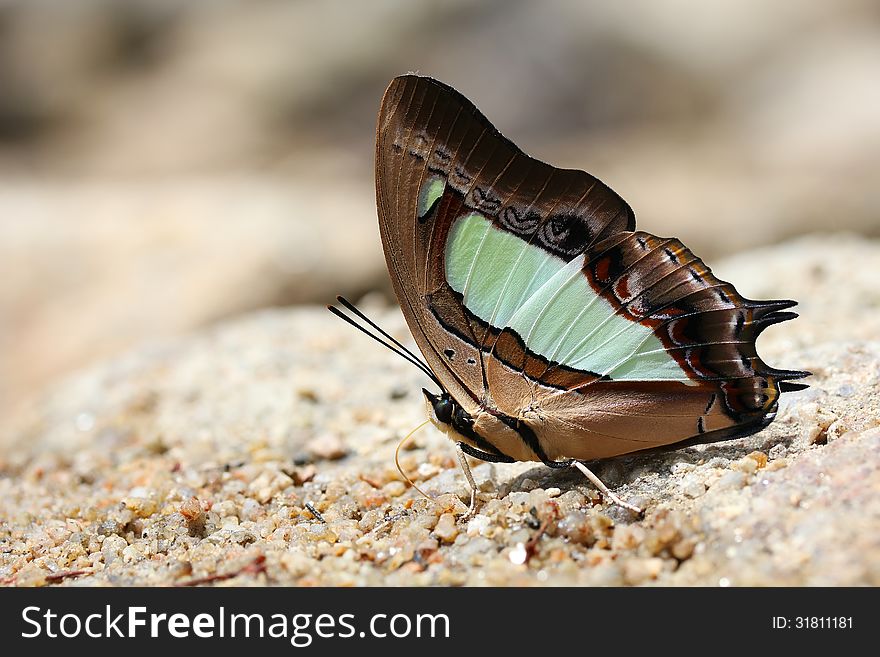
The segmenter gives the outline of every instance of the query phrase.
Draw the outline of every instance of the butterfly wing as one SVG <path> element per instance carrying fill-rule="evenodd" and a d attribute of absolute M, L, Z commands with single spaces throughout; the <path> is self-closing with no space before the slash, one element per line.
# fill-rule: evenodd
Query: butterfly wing
<path fill-rule="evenodd" d="M 587 243 L 634 227 L 634 216 L 628 205 L 605 185 L 585 172 L 557 169 L 529 157 L 499 133 L 474 105 L 453 89 L 433 79 L 409 75 L 393 79 L 383 98 L 377 126 L 376 175 L 377 204 L 383 247 L 394 287 L 410 329 L 427 361 L 452 396 L 468 409 L 487 395 L 484 348 L 490 336 L 472 321 L 463 305 L 446 281 L 445 245 L 454 220 L 464 211 L 475 210 L 491 215 L 517 235 L 540 239 L 542 233 L 536 230 L 543 217 L 556 208 L 578 218 L 577 230 L 558 247 L 575 253 Z M 515 279 L 496 295 L 499 307 L 513 307 L 522 299 Z"/>
<path fill-rule="evenodd" d="M 555 168 L 526 155 L 507 139 L 460 93 L 430 78 L 403 76 L 392 81 L 382 102 L 377 131 L 376 182 L 381 235 L 393 284 L 410 328 L 429 365 L 453 397 L 471 414 L 498 417 L 521 433 L 533 434 L 527 445 L 531 457 L 546 461 L 564 457 L 596 458 L 703 437 L 707 440 L 771 420 L 782 380 L 806 374 L 769 369 L 756 354 L 753 341 L 765 326 L 793 315 L 779 312 L 792 302 L 751 302 L 716 277 L 677 240 L 661 239 L 636 230 L 633 211 L 613 190 L 585 172 Z M 492 422 L 477 422 L 492 443 Z"/>

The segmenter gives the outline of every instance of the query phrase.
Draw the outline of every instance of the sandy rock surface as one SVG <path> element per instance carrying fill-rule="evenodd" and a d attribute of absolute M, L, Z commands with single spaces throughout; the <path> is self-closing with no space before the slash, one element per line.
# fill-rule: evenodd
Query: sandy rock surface
<path fill-rule="evenodd" d="M 473 465 L 480 492 L 476 515 L 466 517 L 467 488 L 450 443 L 430 426 L 417 433 L 400 459 L 405 471 L 435 499 L 429 502 L 404 484 L 392 461 L 398 440 L 425 419 L 420 373 L 318 308 L 258 312 L 178 340 L 152 344 L 81 372 L 52 389 L 0 442 L 0 581 L 7 585 L 396 584 L 433 585 L 880 585 L 880 244 L 855 237 L 801 239 L 720 263 L 715 270 L 749 296 L 799 298 L 801 319 L 767 330 L 758 347 L 772 365 L 812 370 L 811 389 L 784 396 L 776 422 L 757 435 L 720 444 L 610 460 L 594 465 L 596 473 L 623 498 L 646 506 L 643 520 L 609 504 L 575 471 L 553 471 L 537 464 Z M 361 306 L 402 340 L 412 344 L 400 313 L 368 298 Z"/>

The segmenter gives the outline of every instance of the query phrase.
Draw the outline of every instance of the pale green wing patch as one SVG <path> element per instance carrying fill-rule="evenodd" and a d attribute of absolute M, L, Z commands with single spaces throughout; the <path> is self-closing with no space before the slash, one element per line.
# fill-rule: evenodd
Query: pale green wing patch
<path fill-rule="evenodd" d="M 446 276 L 452 289 L 463 294 L 465 306 L 477 316 L 495 326 L 503 327 L 509 325 L 510 319 L 523 302 L 553 276 L 557 268 L 553 260 L 559 260 L 544 250 L 531 247 L 523 240 L 509 232 L 498 230 L 482 215 L 474 213 L 456 220 L 451 229 L 446 248 Z"/>
<path fill-rule="evenodd" d="M 628 356 L 620 364 L 608 371 L 608 375 L 615 380 L 673 380 L 687 382 L 693 381 L 684 372 L 681 367 L 663 348 L 659 350 L 651 350 L 644 354 L 641 348 L 637 353 Z"/>
<path fill-rule="evenodd" d="M 592 289 L 583 273 L 584 255 L 567 262 L 507 231 L 495 227 L 490 220 L 476 212 L 457 218 L 452 227 L 447 241 L 445 262 L 447 281 L 452 289 L 462 294 L 465 307 L 482 320 L 497 328 L 510 327 L 521 337 L 529 350 L 550 360 L 574 368 L 609 376 L 616 380 L 688 380 L 687 374 L 668 353 L 650 328 L 631 321 L 616 313 L 611 304 Z"/>
<path fill-rule="evenodd" d="M 443 194 L 446 187 L 446 178 L 436 175 L 428 177 L 423 183 L 420 190 L 417 209 L 419 218 L 424 218 L 430 211 Z"/>

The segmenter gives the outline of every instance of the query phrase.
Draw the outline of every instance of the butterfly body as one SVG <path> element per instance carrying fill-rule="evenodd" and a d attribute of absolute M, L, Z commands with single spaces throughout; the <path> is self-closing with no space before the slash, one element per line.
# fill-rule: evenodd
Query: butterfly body
<path fill-rule="evenodd" d="M 769 368 L 756 353 L 755 339 L 766 326 L 796 316 L 785 311 L 794 301 L 750 301 L 719 279 L 680 242 L 636 230 L 634 214 L 628 204 L 601 181 L 583 171 L 559 169 L 531 158 L 509 141 L 461 94 L 436 80 L 411 75 L 393 79 L 383 99 L 377 127 L 376 182 L 380 232 L 393 285 L 410 329 L 442 391 L 439 396 L 425 392 L 433 420 L 470 455 L 494 461 L 539 461 L 552 466 L 695 442 L 707 442 L 758 431 L 774 418 L 781 390 L 799 388 L 785 382 L 808 373 Z"/>

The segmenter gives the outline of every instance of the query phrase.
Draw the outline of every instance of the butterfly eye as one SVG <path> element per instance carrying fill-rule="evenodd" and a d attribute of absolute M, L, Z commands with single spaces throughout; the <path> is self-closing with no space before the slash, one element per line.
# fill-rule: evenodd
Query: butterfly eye
<path fill-rule="evenodd" d="M 443 397 L 437 400 L 433 405 L 434 412 L 438 420 L 443 423 L 450 423 L 452 420 L 454 408 L 454 403 L 449 398 Z"/>

